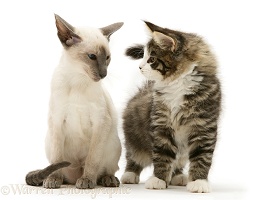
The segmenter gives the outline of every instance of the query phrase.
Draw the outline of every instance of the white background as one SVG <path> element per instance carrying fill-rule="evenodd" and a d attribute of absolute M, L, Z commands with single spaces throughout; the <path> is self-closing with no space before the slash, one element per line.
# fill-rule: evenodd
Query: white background
<path fill-rule="evenodd" d="M 220 75 L 223 91 L 223 112 L 220 123 L 219 139 L 209 177 L 213 190 L 211 194 L 189 194 L 184 187 L 174 187 L 161 191 L 153 191 L 144 189 L 144 184 L 129 186 L 130 190 L 129 194 L 113 195 L 113 198 L 122 199 L 162 198 L 185 199 L 260 199 L 258 192 L 260 184 L 260 145 L 261 102 L 260 59 L 261 55 L 260 6 L 257 1 L 202 1 L 177 1 L 173 0 L 129 1 L 79 1 L 75 0 L 67 1 L 14 1 L 10 0 L 0 2 L 0 131 L 1 136 L 0 143 L 0 190 L 1 199 L 42 198 L 74 198 L 91 199 L 91 194 L 76 194 L 58 195 L 57 189 L 53 194 L 29 194 L 29 190 L 24 189 L 21 194 L 15 194 L 11 186 L 25 184 L 24 178 L 27 172 L 48 165 L 44 150 L 44 140 L 47 127 L 47 119 L 50 82 L 52 73 L 60 58 L 62 47 L 57 37 L 53 14 L 56 13 L 74 26 L 85 26 L 102 27 L 115 22 L 124 21 L 124 26 L 112 36 L 110 42 L 112 57 L 108 75 L 104 81 L 120 114 L 128 98 L 132 95 L 143 80 L 138 68 L 139 61 L 132 61 L 124 56 L 124 49 L 134 43 L 145 42 L 147 38 L 142 20 L 148 20 L 158 25 L 187 32 L 193 32 L 203 36 L 212 47 L 218 58 Z M 116 173 L 119 178 L 122 174 L 125 166 L 124 151 L 120 163 L 120 171 Z M 147 169 L 142 174 L 142 183 L 152 174 L 152 169 Z M 95 197 L 108 199 L 109 195 L 99 194 Z M 119 136 L 123 139 L 122 132 L 119 120 Z M 9 188 L 9 195 L 2 195 L 6 190 L 5 185 Z M 44 192 L 39 189 L 39 193 Z"/>

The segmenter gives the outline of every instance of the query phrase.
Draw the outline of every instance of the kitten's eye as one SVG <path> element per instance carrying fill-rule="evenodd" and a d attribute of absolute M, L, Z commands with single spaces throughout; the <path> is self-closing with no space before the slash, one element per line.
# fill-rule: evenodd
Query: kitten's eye
<path fill-rule="evenodd" d="M 150 57 L 147 62 L 148 63 L 154 63 L 156 61 L 156 57 Z"/>
<path fill-rule="evenodd" d="M 97 56 L 94 54 L 88 54 L 88 57 L 92 60 L 97 60 Z"/>
<path fill-rule="evenodd" d="M 155 51 L 151 51 L 150 55 L 152 56 L 156 56 L 156 52 Z"/>
<path fill-rule="evenodd" d="M 106 58 L 106 60 L 110 59 L 110 58 L 109 54 Z"/>

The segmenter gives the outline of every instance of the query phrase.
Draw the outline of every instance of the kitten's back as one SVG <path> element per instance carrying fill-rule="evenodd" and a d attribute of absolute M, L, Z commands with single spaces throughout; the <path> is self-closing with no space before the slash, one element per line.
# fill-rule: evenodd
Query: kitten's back
<path fill-rule="evenodd" d="M 139 89 L 139 90 L 134 97 L 132 97 L 129 101 L 123 114 L 123 122 L 124 120 L 123 127 L 124 131 L 126 140 L 126 145 L 130 147 L 130 148 L 134 148 L 133 143 L 134 145 L 136 143 L 135 148 L 144 148 L 150 151 L 150 146 L 146 147 L 142 146 L 143 142 L 139 144 L 139 141 L 150 140 L 149 139 L 149 137 L 148 132 L 150 128 L 150 119 L 152 100 L 152 92 L 151 90 L 154 83 L 150 81 L 146 83 L 145 83 L 143 87 Z M 130 142 L 132 145 L 127 144 Z M 133 149 L 133 152 L 137 150 Z M 151 143 L 148 141 L 147 144 Z"/>

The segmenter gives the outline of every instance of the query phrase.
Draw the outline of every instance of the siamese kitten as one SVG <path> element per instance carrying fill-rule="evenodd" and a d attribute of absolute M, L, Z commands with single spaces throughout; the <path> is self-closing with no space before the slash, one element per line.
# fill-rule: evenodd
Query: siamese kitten
<path fill-rule="evenodd" d="M 63 183 L 70 184 L 76 184 L 77 189 L 94 188 L 96 184 L 109 187 L 114 187 L 119 186 L 119 181 L 114 175 L 118 168 L 118 163 L 121 153 L 121 146 L 117 131 L 117 118 L 114 106 L 109 95 L 103 86 L 101 81 L 107 74 L 107 69 L 111 59 L 111 56 L 108 43 L 109 37 L 123 25 L 123 23 L 116 23 L 100 29 L 94 28 L 75 28 L 57 15 L 55 15 L 58 36 L 64 48 L 64 50 L 59 64 L 54 72 L 51 85 L 51 93 L 49 109 L 49 127 L 45 142 L 47 158 L 52 165 L 45 169 L 31 172 L 27 175 L 26 180 L 27 184 L 32 185 L 42 185 L 46 188 L 59 188 Z"/>
<path fill-rule="evenodd" d="M 140 174 L 144 167 L 153 164 L 154 168 L 154 176 L 148 179 L 144 186 L 149 189 L 165 189 L 169 184 L 178 185 L 187 185 L 187 189 L 191 192 L 210 192 L 210 187 L 208 181 L 208 176 L 217 139 L 218 124 L 218 120 L 221 108 L 221 92 L 219 79 L 217 77 L 217 65 L 215 57 L 208 46 L 201 37 L 194 34 L 190 34 L 159 27 L 149 22 L 145 22 L 149 29 L 151 34 L 151 38 L 145 46 L 141 45 L 137 45 L 127 49 L 126 54 L 135 59 L 143 58 L 139 67 L 142 74 L 149 80 L 128 103 L 123 115 L 123 126 L 125 137 L 126 156 L 127 162 L 126 170 L 121 179 L 122 183 L 138 183 Z M 189 161 L 189 170 L 188 178 L 183 172 L 183 168 Z"/>

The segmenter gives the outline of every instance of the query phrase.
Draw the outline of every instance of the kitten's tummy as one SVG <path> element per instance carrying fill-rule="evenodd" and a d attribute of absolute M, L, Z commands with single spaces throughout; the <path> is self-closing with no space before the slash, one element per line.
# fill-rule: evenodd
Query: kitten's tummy
<path fill-rule="evenodd" d="M 218 119 L 220 111 L 221 94 L 219 81 L 216 75 L 216 62 L 214 57 L 207 46 L 201 38 L 193 34 L 189 34 L 161 28 L 148 22 L 146 22 L 152 34 L 152 38 L 145 47 L 141 45 L 129 48 L 126 53 L 129 56 L 136 59 L 141 56 L 137 54 L 143 54 L 143 60 L 140 66 L 141 71 L 148 79 L 153 80 L 149 85 L 145 85 L 129 102 L 125 110 L 123 118 L 123 125 L 125 136 L 126 155 L 127 161 L 126 172 L 133 172 L 133 176 L 138 176 L 144 167 L 152 163 L 154 166 L 154 175 L 159 179 L 165 181 L 167 186 L 176 175 L 180 175 L 187 161 L 190 161 L 189 172 L 189 182 L 193 182 L 199 179 L 207 180 L 209 170 L 211 165 L 217 137 Z M 156 179 L 151 179 L 146 182 L 146 187 L 161 189 L 164 184 L 156 185 L 162 183 Z M 188 187 L 189 190 L 194 192 L 209 192 L 209 188 L 205 182 L 196 181 L 197 184 L 202 184 L 197 191 L 194 191 Z M 122 181 L 126 183 L 131 183 L 130 179 L 123 175 Z M 146 94 L 143 94 L 145 89 Z"/>

